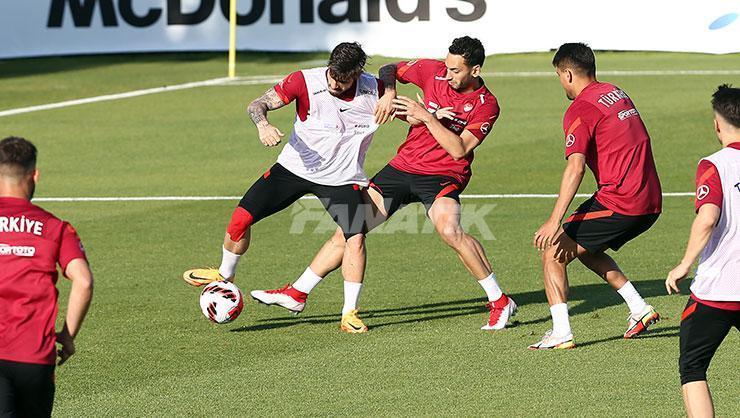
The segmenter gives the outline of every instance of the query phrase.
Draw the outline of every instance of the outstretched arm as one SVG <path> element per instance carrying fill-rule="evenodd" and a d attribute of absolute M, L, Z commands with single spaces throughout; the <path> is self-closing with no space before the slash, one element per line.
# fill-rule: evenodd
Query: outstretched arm
<path fill-rule="evenodd" d="M 691 266 L 698 257 L 709 241 L 713 229 L 717 223 L 720 217 L 721 209 L 717 206 L 713 204 L 704 204 L 700 208 L 698 213 L 692 225 L 691 231 L 685 254 L 681 262 L 668 275 L 665 284 L 666 289 L 669 295 L 674 291 L 679 294 L 678 283 L 688 276 Z"/>
<path fill-rule="evenodd" d="M 250 103 L 248 107 L 248 112 L 251 119 L 257 128 L 260 141 L 266 146 L 274 146 L 279 144 L 284 134 L 278 129 L 270 124 L 267 118 L 267 112 L 284 107 L 286 104 L 278 94 L 274 88 L 270 88 L 261 96 Z"/>
<path fill-rule="evenodd" d="M 533 242 L 534 246 L 540 250 L 544 250 L 551 245 L 560 227 L 562 219 L 575 196 L 582 181 L 585 171 L 585 155 L 580 153 L 573 153 L 568 158 L 566 167 L 562 177 L 559 195 L 550 217 L 538 230 L 534 236 Z"/>

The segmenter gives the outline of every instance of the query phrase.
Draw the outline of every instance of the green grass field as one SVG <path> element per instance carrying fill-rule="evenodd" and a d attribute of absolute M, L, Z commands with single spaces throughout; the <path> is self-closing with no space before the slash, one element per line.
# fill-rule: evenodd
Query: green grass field
<path fill-rule="evenodd" d="M 363 316 L 372 332 L 349 336 L 338 330 L 343 280 L 335 272 L 312 293 L 306 312 L 298 317 L 248 301 L 242 316 L 232 324 L 217 326 L 205 320 L 198 307 L 198 293 L 178 278 L 187 267 L 219 264 L 222 234 L 236 201 L 94 202 L 44 202 L 39 204 L 74 224 L 84 240 L 96 280 L 94 303 L 77 341 L 78 353 L 57 371 L 56 416 L 209 416 L 276 415 L 435 416 L 678 416 L 683 414 L 677 368 L 679 318 L 686 296 L 667 296 L 662 283 L 668 271 L 680 260 L 693 216 L 691 197 L 666 197 L 663 216 L 651 230 L 614 256 L 639 290 L 665 317 L 649 335 L 634 341 L 622 340 L 628 310 L 616 293 L 576 262 L 570 268 L 572 324 L 579 348 L 565 352 L 529 352 L 525 346 L 538 340 L 550 325 L 537 252 L 531 245 L 532 234 L 548 216 L 554 199 L 463 200 L 463 204 L 489 208 L 485 220 L 496 239 L 483 241 L 503 287 L 521 305 L 513 328 L 492 334 L 478 330 L 484 321 L 483 292 L 445 245 L 432 233 L 371 234 L 368 238 L 368 268 L 361 303 Z M 41 178 L 36 197 L 163 196 L 238 196 L 275 161 L 279 150 L 262 147 L 245 112 L 247 103 L 270 85 L 211 86 L 10 116 L 0 118 L 0 137 L 21 134 L 39 146 Z M 563 166 L 562 115 L 568 104 L 554 74 L 550 77 L 487 76 L 489 88 L 498 96 L 503 112 L 491 135 L 477 151 L 468 194 L 556 193 Z M 165 54 L 32 59 L 0 61 L 0 111 L 67 100 L 222 77 L 227 68 L 222 54 Z M 628 75 L 599 77 L 625 89 L 635 101 L 651 133 L 657 165 L 665 192 L 691 192 L 697 160 L 719 148 L 713 132 L 709 99 L 719 83 L 740 83 L 736 75 Z M 290 234 L 292 208 L 256 225 L 252 247 L 238 269 L 237 284 L 245 291 L 282 286 L 298 277 L 329 234 L 314 223 L 302 234 Z M 722 56 L 655 53 L 598 53 L 599 70 L 735 70 L 740 67 L 740 54 Z M 740 416 L 740 333 L 733 331 L 718 352 L 708 373 L 719 416 Z M 326 54 L 240 54 L 239 76 L 283 75 L 295 69 L 317 66 Z M 395 122 L 379 129 L 365 166 L 372 175 L 390 159 L 405 136 L 405 125 Z M 489 56 L 485 72 L 551 71 L 549 54 Z M 289 106 L 269 116 L 282 131 L 290 131 L 294 111 Z M 424 221 L 414 205 L 395 215 L 409 222 Z M 69 284 L 60 278 L 62 314 Z M 595 184 L 589 175 L 580 193 L 592 193 Z M 371 71 L 392 59 L 373 56 Z"/>

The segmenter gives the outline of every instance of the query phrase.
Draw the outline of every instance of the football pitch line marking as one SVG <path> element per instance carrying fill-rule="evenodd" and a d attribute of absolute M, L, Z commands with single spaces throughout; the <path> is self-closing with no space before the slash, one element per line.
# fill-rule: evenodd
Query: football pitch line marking
<path fill-rule="evenodd" d="M 212 85 L 220 84 L 230 79 L 226 78 L 218 78 L 208 80 L 161 87 L 138 90 L 115 94 L 105 95 L 41 105 L 12 109 L 0 111 L 0 117 L 53 109 L 68 107 L 78 105 L 116 100 L 147 95 L 171 91 L 183 90 Z"/>
<path fill-rule="evenodd" d="M 232 80 L 226 77 L 153 88 L 137 90 L 122 93 L 105 95 L 34 106 L 25 107 L 0 111 L 0 117 L 68 107 L 78 105 L 110 101 L 166 92 L 211 86 L 258 85 L 265 85 L 274 84 L 282 80 L 284 76 L 276 75 L 257 75 L 238 77 Z M 614 70 L 610 71 L 600 71 L 599 75 L 612 76 L 658 76 L 681 75 L 693 76 L 716 75 L 740 75 L 740 70 Z M 536 71 L 532 72 L 497 72 L 481 73 L 485 77 L 503 78 L 554 77 L 554 71 Z"/>
<path fill-rule="evenodd" d="M 689 75 L 693 76 L 714 75 L 740 75 L 740 70 L 608 70 L 604 71 L 599 71 L 599 75 L 612 76 L 662 76 Z M 241 77 L 218 84 L 212 84 L 214 86 L 250 85 L 273 84 L 280 82 L 284 76 L 276 75 L 266 75 L 264 76 L 251 76 Z M 530 78 L 555 77 L 555 71 L 532 71 L 530 72 L 485 72 L 481 74 L 483 77 L 504 78 Z"/>
<path fill-rule="evenodd" d="M 162 201 L 229 201 L 240 200 L 242 196 L 141 196 L 139 197 L 42 197 L 33 199 L 34 202 L 139 202 Z M 463 199 L 553 199 L 559 196 L 556 194 L 464 194 L 460 196 Z M 663 197 L 692 197 L 696 194 L 692 192 L 673 192 L 669 193 L 663 193 Z M 317 200 L 316 196 L 304 196 L 299 200 Z M 591 194 L 577 194 L 576 198 L 584 198 L 591 197 Z"/>

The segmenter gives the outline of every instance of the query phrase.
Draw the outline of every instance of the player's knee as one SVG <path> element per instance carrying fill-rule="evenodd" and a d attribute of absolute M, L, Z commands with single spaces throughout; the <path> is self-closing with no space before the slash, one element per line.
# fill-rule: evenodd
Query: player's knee
<path fill-rule="evenodd" d="M 241 240 L 250 226 L 254 223 L 254 219 L 250 212 L 240 206 L 237 206 L 233 213 L 227 229 L 227 233 L 232 241 L 237 242 Z"/>
<path fill-rule="evenodd" d="M 338 228 L 333 235 L 330 240 L 331 244 L 335 247 L 344 248 L 346 244 L 347 239 L 343 230 L 339 228 Z"/>
<path fill-rule="evenodd" d="M 436 228 L 439 235 L 442 240 L 448 245 L 454 248 L 457 248 L 461 246 L 465 238 L 465 234 L 459 226 L 455 225 L 443 225 Z"/>
<path fill-rule="evenodd" d="M 345 249 L 352 252 L 360 252 L 364 251 L 365 243 L 365 238 L 364 234 L 358 233 L 351 233 L 343 235 L 346 240 Z"/>
<path fill-rule="evenodd" d="M 557 256 L 557 252 L 558 248 L 556 245 L 551 245 L 541 253 L 541 260 L 543 265 L 563 264 L 561 258 Z"/>

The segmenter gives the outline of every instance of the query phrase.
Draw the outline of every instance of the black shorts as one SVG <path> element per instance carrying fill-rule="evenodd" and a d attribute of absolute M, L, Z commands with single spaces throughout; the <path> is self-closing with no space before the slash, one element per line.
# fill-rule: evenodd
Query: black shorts
<path fill-rule="evenodd" d="M 337 186 L 329 186 L 317 184 L 296 175 L 291 172 L 281 165 L 276 163 L 250 187 L 241 200 L 239 204 L 253 216 L 253 224 L 286 208 L 306 194 L 314 194 L 319 199 L 333 219 L 341 228 L 347 240 L 352 236 L 365 233 L 365 210 L 360 186 L 353 184 Z"/>
<path fill-rule="evenodd" d="M 452 198 L 459 203 L 459 197 L 464 187 L 454 178 L 438 175 L 422 175 L 404 172 L 389 165 L 387 165 L 371 179 L 370 186 L 381 194 L 384 199 L 388 217 L 405 205 L 416 202 L 421 202 L 429 210 L 436 199 L 442 197 Z"/>
<path fill-rule="evenodd" d="M 47 417 L 51 416 L 55 390 L 54 375 L 55 365 L 32 364 L 0 360 L 0 417 Z"/>
<path fill-rule="evenodd" d="M 645 232 L 657 221 L 659 214 L 651 214 L 635 216 L 623 215 L 610 210 L 605 207 L 592 197 L 579 206 L 572 216 L 567 219 L 563 225 L 564 232 L 579 245 L 592 253 L 602 252 L 609 248 L 619 250 L 624 244 Z"/>
<path fill-rule="evenodd" d="M 732 328 L 740 329 L 740 311 L 732 311 L 711 307 L 698 302 L 690 297 L 682 316 L 680 327 L 680 347 L 679 368 L 682 385 L 695 381 L 705 381 L 708 367 L 717 349 Z"/>

